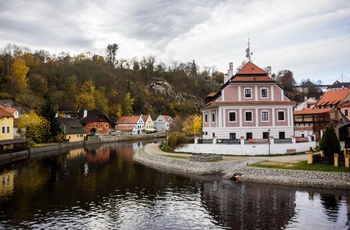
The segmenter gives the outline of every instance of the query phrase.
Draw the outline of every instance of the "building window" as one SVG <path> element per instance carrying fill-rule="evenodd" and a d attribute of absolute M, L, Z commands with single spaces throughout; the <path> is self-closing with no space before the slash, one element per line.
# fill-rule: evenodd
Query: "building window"
<path fill-rule="evenodd" d="M 235 122 L 236 120 L 236 112 L 229 112 L 229 122 Z"/>
<path fill-rule="evenodd" d="M 212 137 L 215 137 L 215 133 L 211 134 L 214 136 Z"/>
<path fill-rule="evenodd" d="M 251 132 L 247 132 L 249 133 L 246 133 L 246 139 L 249 140 L 249 139 L 253 139 L 253 134 Z"/>
<path fill-rule="evenodd" d="M 229 133 L 229 139 L 236 139 L 236 133 Z"/>
<path fill-rule="evenodd" d="M 284 121 L 285 119 L 284 111 L 278 111 L 278 120 L 280 121 Z"/>
<path fill-rule="evenodd" d="M 252 121 L 252 112 L 248 111 L 250 112 L 245 112 L 245 121 Z"/>
<path fill-rule="evenodd" d="M 208 115 L 209 114 L 205 113 L 204 118 L 205 123 L 209 122 L 208 121 Z"/>
<path fill-rule="evenodd" d="M 262 89 L 261 90 L 261 97 L 263 98 L 267 98 L 268 96 L 268 92 L 266 88 Z"/>
<path fill-rule="evenodd" d="M 251 98 L 252 97 L 251 90 L 250 88 L 245 88 L 244 93 L 245 91 L 245 98 Z"/>
<path fill-rule="evenodd" d="M 269 121 L 268 111 L 262 111 L 262 121 Z"/>
<path fill-rule="evenodd" d="M 263 139 L 269 139 L 269 132 L 263 132 Z"/>
<path fill-rule="evenodd" d="M 10 127 L 8 125 L 7 129 L 7 133 L 10 133 Z"/>
<path fill-rule="evenodd" d="M 285 132 L 279 132 L 279 139 L 285 139 Z"/>
<path fill-rule="evenodd" d="M 349 110 L 345 109 L 345 116 L 348 116 L 348 111 Z"/>
<path fill-rule="evenodd" d="M 2 129 L 2 133 L 5 133 L 5 127 L 3 125 Z"/>
<path fill-rule="evenodd" d="M 215 120 L 215 113 L 213 111 L 212 116 L 212 121 L 214 124 Z"/>

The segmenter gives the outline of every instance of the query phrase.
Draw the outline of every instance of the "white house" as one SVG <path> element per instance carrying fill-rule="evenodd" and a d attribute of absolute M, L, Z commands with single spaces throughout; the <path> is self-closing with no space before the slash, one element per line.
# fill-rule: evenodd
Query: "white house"
<path fill-rule="evenodd" d="M 119 117 L 117 121 L 116 120 L 116 125 L 115 130 L 117 131 L 121 131 L 122 133 L 133 134 L 139 134 L 143 133 L 144 129 L 144 125 L 145 125 L 142 115 L 137 115 L 139 116 L 125 116 Z"/>
<path fill-rule="evenodd" d="M 154 122 L 154 126 L 157 130 L 158 131 L 162 132 L 164 131 L 168 131 L 172 122 L 172 117 L 168 115 L 159 115 L 157 119 Z"/>
<path fill-rule="evenodd" d="M 234 75 L 233 72 L 233 64 L 230 62 L 230 67 L 226 81 L 219 91 L 207 97 L 207 104 L 202 107 L 201 111 L 203 119 L 203 139 L 217 138 L 222 139 L 239 139 L 243 138 L 248 141 L 260 139 L 267 139 L 271 136 L 275 139 L 283 139 L 290 138 L 294 135 L 293 120 L 293 107 L 296 103 L 292 101 L 284 95 L 283 89 L 279 87 L 275 81 L 271 79 L 268 73 L 249 61 Z"/>

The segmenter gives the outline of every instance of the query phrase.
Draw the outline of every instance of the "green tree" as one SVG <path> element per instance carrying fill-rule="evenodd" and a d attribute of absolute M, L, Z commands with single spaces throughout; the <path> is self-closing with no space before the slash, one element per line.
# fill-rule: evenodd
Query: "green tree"
<path fill-rule="evenodd" d="M 127 93 L 124 98 L 122 105 L 122 109 L 124 117 L 125 116 L 131 116 L 133 114 L 133 110 L 132 107 L 134 103 L 134 99 L 132 98 L 131 97 L 130 93 Z"/>
<path fill-rule="evenodd" d="M 49 95 L 47 93 L 45 96 L 45 100 L 44 104 L 41 109 L 41 116 L 45 118 L 50 124 L 50 133 L 53 137 L 57 136 L 60 130 L 60 124 L 58 119 L 56 116 L 56 111 L 53 105 L 53 103 Z M 49 136 L 48 137 L 47 135 L 46 140 L 49 140 Z"/>
<path fill-rule="evenodd" d="M 18 128 L 21 135 L 21 136 L 33 141 L 36 143 L 43 143 L 45 139 L 46 136 L 50 135 L 50 123 L 45 118 L 38 115 L 34 112 L 30 112 L 29 114 L 22 115 L 19 119 L 18 124 Z"/>
<path fill-rule="evenodd" d="M 328 125 L 320 141 L 320 149 L 324 151 L 325 155 L 325 156 L 332 157 L 334 153 L 340 153 L 340 143 L 335 132 L 333 125 L 329 124 L 331 125 Z"/>

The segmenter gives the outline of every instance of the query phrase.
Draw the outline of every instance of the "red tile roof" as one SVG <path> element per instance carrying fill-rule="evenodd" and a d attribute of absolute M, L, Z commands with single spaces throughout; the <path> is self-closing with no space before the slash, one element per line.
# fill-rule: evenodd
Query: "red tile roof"
<path fill-rule="evenodd" d="M 294 115 L 302 115 L 311 114 L 309 115 L 314 114 L 320 114 L 329 112 L 333 109 L 332 108 L 316 109 L 306 108 L 302 110 L 298 110 L 294 112 Z"/>
<path fill-rule="evenodd" d="M 9 113 L 5 107 L 1 106 L 0 109 L 0 118 L 5 117 L 13 117 L 13 116 L 10 112 Z"/>
<path fill-rule="evenodd" d="M 136 124 L 139 118 L 139 116 L 122 116 L 121 118 L 120 116 L 116 122 L 118 124 Z"/>
<path fill-rule="evenodd" d="M 322 97 L 317 103 L 316 106 L 328 105 L 333 104 L 331 105 L 337 104 L 343 101 L 347 98 L 350 93 L 350 89 L 346 89 L 342 90 L 337 90 L 325 92 Z"/>
<path fill-rule="evenodd" d="M 268 73 L 257 66 L 251 62 L 249 62 L 243 66 L 232 79 L 231 81 L 234 82 L 264 82 L 269 81 L 267 82 L 273 81 L 268 75 Z"/>
<path fill-rule="evenodd" d="M 135 126 L 118 126 L 116 129 L 116 130 L 121 131 L 132 131 L 134 127 Z"/>

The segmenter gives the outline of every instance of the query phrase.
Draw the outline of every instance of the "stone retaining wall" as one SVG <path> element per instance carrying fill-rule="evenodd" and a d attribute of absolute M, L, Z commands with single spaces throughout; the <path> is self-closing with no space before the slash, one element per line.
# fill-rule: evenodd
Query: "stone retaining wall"
<path fill-rule="evenodd" d="M 246 181 L 259 183 L 285 185 L 294 186 L 327 188 L 346 189 L 350 189 L 350 173 L 332 172 L 327 172 L 296 170 L 274 169 L 253 167 L 248 165 L 261 161 L 257 158 L 249 158 L 241 160 L 237 160 L 224 162 L 195 162 L 187 160 L 173 158 L 145 152 L 144 149 L 140 149 L 135 153 L 133 157 L 135 161 L 152 168 L 165 170 L 173 172 L 198 175 L 222 174 L 224 178 L 230 178 L 230 175 L 241 174 L 239 181 Z"/>

